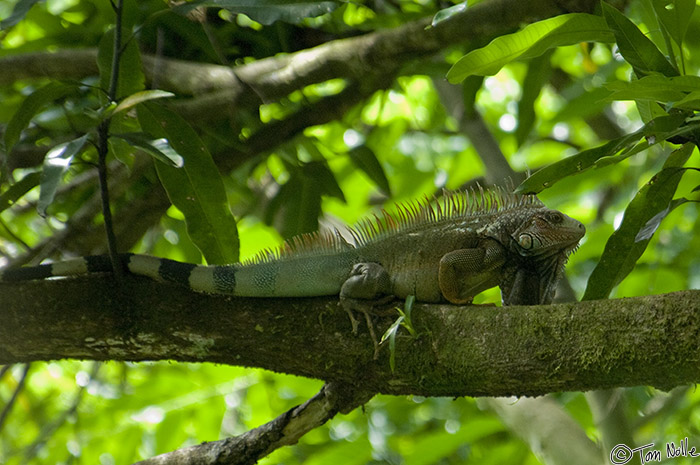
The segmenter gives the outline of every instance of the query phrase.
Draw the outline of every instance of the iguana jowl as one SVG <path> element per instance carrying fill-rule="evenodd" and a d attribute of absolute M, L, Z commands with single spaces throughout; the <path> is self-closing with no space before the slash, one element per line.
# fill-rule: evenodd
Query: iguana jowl
<path fill-rule="evenodd" d="M 401 298 L 414 295 L 418 301 L 469 304 L 476 294 L 495 286 L 500 286 L 504 305 L 550 303 L 553 296 L 555 284 L 569 256 L 576 248 L 586 229 L 581 223 L 555 210 L 547 209 L 534 195 L 513 195 L 497 189 L 468 193 L 461 192 L 447 193 L 439 199 L 397 205 L 395 213 L 385 213 L 348 230 L 354 241 L 352 245 L 338 233 L 302 235 L 287 242 L 278 252 L 266 252 L 253 261 L 221 266 L 201 266 L 141 255 L 124 254 L 122 258 L 130 273 L 183 285 L 200 292 L 252 297 L 289 297 L 337 295 L 347 299 L 372 300 L 391 295 Z M 94 256 L 34 267 L 0 271 L 0 282 L 111 271 L 108 257 Z"/>

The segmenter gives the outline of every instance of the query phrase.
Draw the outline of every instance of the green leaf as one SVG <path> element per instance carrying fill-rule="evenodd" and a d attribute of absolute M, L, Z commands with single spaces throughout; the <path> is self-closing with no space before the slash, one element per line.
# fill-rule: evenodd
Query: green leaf
<path fill-rule="evenodd" d="M 651 3 L 662 27 L 663 27 L 678 46 L 681 46 L 691 20 L 696 4 L 696 0 L 654 0 L 649 3 Z"/>
<path fill-rule="evenodd" d="M 372 150 L 364 144 L 351 149 L 348 153 L 351 161 L 370 178 L 385 195 L 391 196 L 391 188 L 387 177 L 381 164 Z"/>
<path fill-rule="evenodd" d="M 320 160 L 307 163 L 303 166 L 304 173 L 310 183 L 311 182 L 318 183 L 321 193 L 327 195 L 337 198 L 345 203 L 345 196 L 336 179 L 325 160 Z"/>
<path fill-rule="evenodd" d="M 643 226 L 635 237 L 635 242 L 639 242 L 645 240 L 649 240 L 660 226 L 662 220 L 672 211 L 679 206 L 689 202 L 689 199 L 683 198 L 678 199 L 674 199 L 665 209 L 654 216 Z"/>
<path fill-rule="evenodd" d="M 634 69 L 638 78 L 656 71 L 666 76 L 677 76 L 678 72 L 658 49 L 654 43 L 643 34 L 634 23 L 615 8 L 602 1 L 603 14 L 605 21 L 613 32 L 620 52 L 623 57 Z"/>
<path fill-rule="evenodd" d="M 157 138 L 166 138 L 171 146 L 184 160 L 183 168 L 178 168 L 162 163 L 156 163 L 157 172 L 170 200 L 184 214 L 188 235 L 204 256 L 209 264 L 219 264 L 234 263 L 238 261 L 239 243 L 236 223 L 230 211 L 223 182 L 208 150 L 192 127 L 177 114 L 155 103 L 142 103 L 137 108 L 138 118 L 143 130 Z"/>
<path fill-rule="evenodd" d="M 315 17 L 334 11 L 339 5 L 338 1 L 328 1 L 314 2 L 306 0 L 199 0 L 175 7 L 173 11 L 182 14 L 186 13 L 197 7 L 214 7 L 223 8 L 233 13 L 241 13 L 264 25 L 270 25 L 277 21 L 281 21 L 293 24 L 298 24 L 308 17 Z"/>
<path fill-rule="evenodd" d="M 120 102 L 114 109 L 112 115 L 129 109 L 140 103 L 156 99 L 172 97 L 176 95 L 168 91 L 157 90 L 145 90 L 130 95 Z"/>
<path fill-rule="evenodd" d="M 143 90 L 145 86 L 145 78 L 143 74 L 142 69 L 140 54 L 136 40 L 129 40 L 123 46 L 119 59 L 120 59 L 118 81 L 118 86 L 115 100 L 119 100 Z M 100 75 L 100 86 L 105 92 L 109 89 L 112 71 L 112 62 L 115 30 L 111 27 L 103 36 L 99 44 L 97 62 Z"/>
<path fill-rule="evenodd" d="M 390 362 L 390 368 L 392 373 L 396 372 L 395 371 L 395 341 L 398 330 L 405 317 L 402 315 L 394 321 L 390 327 L 386 331 L 381 338 L 380 343 L 382 343 L 387 340 L 389 340 Z"/>
<path fill-rule="evenodd" d="M 637 131 L 616 139 L 612 140 L 601 146 L 586 150 L 545 167 L 535 173 L 514 190 L 519 193 L 538 193 L 560 180 L 572 175 L 580 173 L 592 167 L 600 167 L 619 162 L 634 154 L 671 137 L 692 132 L 700 126 L 697 121 L 685 124 L 686 115 L 681 114 L 656 118 Z M 638 143 L 644 137 L 648 138 L 646 142 Z"/>
<path fill-rule="evenodd" d="M 19 181 L 13 184 L 0 195 L 0 212 L 1 212 L 14 205 L 16 201 L 23 197 L 28 192 L 40 183 L 41 176 L 41 172 L 37 171 L 38 172 L 33 172 L 26 175 Z"/>
<path fill-rule="evenodd" d="M 463 2 L 447 8 L 442 9 L 435 14 L 432 21 L 431 26 L 435 26 L 439 23 L 446 20 L 455 15 L 464 11 L 468 8 L 468 1 Z"/>
<path fill-rule="evenodd" d="M 43 165 L 40 180 L 40 195 L 37 207 L 38 212 L 41 216 L 45 216 L 47 208 L 54 200 L 55 194 L 64 174 L 69 167 L 73 159 L 82 149 L 88 138 L 89 134 L 84 135 L 67 143 L 60 144 L 50 150 L 46 156 Z"/>
<path fill-rule="evenodd" d="M 266 223 L 271 224 L 275 223 L 284 238 L 287 239 L 300 234 L 312 232 L 318 230 L 318 219 L 321 212 L 321 190 L 319 184 L 305 174 L 303 169 L 296 168 L 290 171 L 290 177 L 286 183 L 282 185 L 269 204 L 265 217 Z"/>
<path fill-rule="evenodd" d="M 628 82 L 620 81 L 605 84 L 605 87 L 613 93 L 607 98 L 610 100 L 650 100 L 662 102 L 675 102 L 683 100 L 689 92 L 700 92 L 700 77 L 696 76 L 679 76 L 669 77 L 656 74 L 643 77 L 639 79 Z"/>
<path fill-rule="evenodd" d="M 485 47 L 472 51 L 460 59 L 447 73 L 448 80 L 452 83 L 458 83 L 471 75 L 494 75 L 506 64 L 515 60 L 536 57 L 548 50 L 556 47 L 590 41 L 607 42 L 614 42 L 614 37 L 602 17 L 583 13 L 572 13 L 558 16 L 534 23 L 515 33 L 498 37 Z"/>
<path fill-rule="evenodd" d="M 590 276 L 587 287 L 582 300 L 606 299 L 612 290 L 616 286 L 631 272 L 648 245 L 651 235 L 645 230 L 658 214 L 662 213 L 672 206 L 673 198 L 684 171 L 682 167 L 690 156 L 695 146 L 689 143 L 672 153 L 660 171 L 645 185 L 640 190 L 627 207 L 621 225 L 611 236 L 606 244 L 600 260 Z"/>
<path fill-rule="evenodd" d="M 184 165 L 184 159 L 171 146 L 167 139 L 163 138 L 155 138 L 147 134 L 140 132 L 130 133 L 112 134 L 112 137 L 116 137 L 124 140 L 131 145 L 140 149 L 151 155 L 161 162 L 173 167 L 180 168 Z"/>
<path fill-rule="evenodd" d="M 691 92 L 682 99 L 673 103 L 672 106 L 675 108 L 688 109 L 686 110 L 696 111 L 700 110 L 700 91 Z"/>
<path fill-rule="evenodd" d="M 39 2 L 39 0 L 19 0 L 15 5 L 12 12 L 10 16 L 1 21 L 0 22 L 0 30 L 8 29 L 13 26 L 22 21 L 33 5 Z"/>
<path fill-rule="evenodd" d="M 548 81 L 552 71 L 550 60 L 551 53 L 546 53 L 541 56 L 533 58 L 528 65 L 528 70 L 522 85 L 522 95 L 518 103 L 518 125 L 515 133 L 518 146 L 520 146 L 524 143 L 531 131 L 536 119 L 535 110 L 535 103 L 543 87 Z"/>
<path fill-rule="evenodd" d="M 7 126 L 4 137 L 6 153 L 9 153 L 14 145 L 18 142 L 22 131 L 27 127 L 31 120 L 44 106 L 76 91 L 78 84 L 56 82 L 52 82 L 34 92 L 25 98 L 17 111 L 12 117 Z"/>

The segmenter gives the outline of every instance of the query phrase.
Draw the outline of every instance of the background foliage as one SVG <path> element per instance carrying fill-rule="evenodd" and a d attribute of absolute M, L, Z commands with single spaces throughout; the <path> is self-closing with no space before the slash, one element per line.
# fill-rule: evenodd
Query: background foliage
<path fill-rule="evenodd" d="M 248 258 L 290 236 L 322 227 L 353 223 L 389 200 L 404 200 L 511 176 L 516 179 L 560 160 L 527 181 L 545 202 L 586 223 L 588 233 L 566 270 L 575 295 L 603 298 L 647 295 L 700 287 L 698 206 L 682 199 L 697 199 L 698 174 L 676 168 L 697 165 L 698 155 L 692 144 L 669 156 L 679 146 L 662 141 L 677 136 L 696 142 L 699 95 L 700 21 L 694 2 L 637 0 L 629 3 L 624 15 L 605 5 L 597 17 L 561 16 L 535 24 L 526 34 L 500 37 L 507 50 L 519 50 L 520 61 L 500 60 L 498 48 L 483 47 L 470 54 L 456 43 L 433 58 L 410 61 L 379 85 L 376 76 L 358 84 L 339 78 L 311 85 L 236 113 L 210 112 L 197 106 L 208 90 L 161 92 L 158 80 L 140 70 L 149 56 L 223 65 L 240 65 L 436 15 L 437 23 L 449 16 L 451 4 L 428 1 L 265 3 L 263 10 L 240 2 L 198 2 L 230 6 L 205 10 L 153 0 L 124 2 L 124 41 L 116 106 L 106 98 L 112 64 L 114 12 L 107 1 L 0 2 L 0 100 L 0 161 L 0 252 L 3 264 L 31 264 L 44 259 L 106 252 L 95 172 L 97 126 L 111 116 L 109 169 L 119 247 L 190 262 L 222 263 Z M 7 407 L 0 418 L 0 463 L 127 463 L 189 445 L 242 433 L 315 394 L 321 382 L 235 367 L 160 363 L 125 364 L 64 361 L 3 368 L 0 395 Z M 472 399 L 381 398 L 306 435 L 298 446 L 278 450 L 264 463 L 540 463 L 523 439 L 528 432 L 510 428 L 485 404 Z M 615 392 L 621 422 L 638 444 L 676 442 L 687 436 L 691 445 L 700 443 L 699 394 L 683 386 L 667 393 L 641 387 Z M 98 49 L 99 71 L 79 80 L 13 71 L 10 59 L 38 52 Z M 563 393 L 552 396 L 594 441 L 606 441 L 584 393 Z M 349 91 L 362 97 L 319 125 L 314 118 L 298 132 L 283 129 L 313 105 Z M 487 168 L 502 154 L 515 174 Z M 476 301 L 498 302 L 497 290 L 490 290 Z"/>

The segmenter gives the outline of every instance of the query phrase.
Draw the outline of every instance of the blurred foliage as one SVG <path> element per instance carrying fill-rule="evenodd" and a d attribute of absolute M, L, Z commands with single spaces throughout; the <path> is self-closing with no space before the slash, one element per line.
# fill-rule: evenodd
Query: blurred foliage
<path fill-rule="evenodd" d="M 543 31 L 541 40 L 514 35 L 502 40 L 529 60 L 489 63 L 489 48 L 468 52 L 456 45 L 433 59 L 410 64 L 391 83 L 329 123 L 308 127 L 291 139 L 276 141 L 274 148 L 239 159 L 230 157 L 262 126 L 291 117 L 308 104 L 341 93 L 347 84 L 339 79 L 308 86 L 250 112 L 216 118 L 205 124 L 185 120 L 158 106 L 157 113 L 181 129 L 161 132 L 136 100 L 139 113 L 104 100 L 104 92 L 114 15 L 109 1 L 0 1 L 0 58 L 65 49 L 100 48 L 101 73 L 77 81 L 55 81 L 39 76 L 0 83 L 0 266 L 105 251 L 97 208 L 94 141 L 74 148 L 103 118 L 112 116 L 112 132 L 124 135 L 110 140 L 115 211 L 124 213 L 154 195 L 160 181 L 148 155 L 162 162 L 196 151 L 207 152 L 193 189 L 207 178 L 214 187 L 200 195 L 217 209 L 218 221 L 205 214 L 194 225 L 212 221 L 213 229 L 228 229 L 244 260 L 292 235 L 322 227 L 353 223 L 389 200 L 399 201 L 470 185 L 485 176 L 484 156 L 460 129 L 460 118 L 444 103 L 455 97 L 440 93 L 449 69 L 455 83 L 472 70 L 463 64 L 478 58 L 486 71 L 473 105 L 512 168 L 520 174 L 551 166 L 530 180 L 546 203 L 586 223 L 588 233 L 566 269 L 576 296 L 582 296 L 614 230 L 623 232 L 623 245 L 647 226 L 644 244 L 616 281 L 611 297 L 647 295 L 700 287 L 700 217 L 697 203 L 670 199 L 697 199 L 697 172 L 670 173 L 662 168 L 698 166 L 698 148 L 686 147 L 688 158 L 668 157 L 678 146 L 662 140 L 680 134 L 696 142 L 700 57 L 700 16 L 692 1 L 633 0 L 623 15 L 611 9 L 591 18 L 568 16 L 530 29 Z M 269 420 L 318 392 L 321 382 L 236 367 L 171 363 L 104 363 L 64 361 L 32 364 L 5 368 L 0 376 L 0 400 L 11 407 L 0 422 L 0 462 L 7 464 L 124 464 L 189 445 L 239 434 Z M 453 3 L 424 0 L 326 2 L 296 10 L 293 2 L 269 2 L 263 17 L 233 1 L 196 3 L 200 6 L 217 3 L 230 9 L 181 7 L 175 12 L 160 0 L 125 1 L 127 41 L 122 97 L 144 90 L 139 53 L 204 63 L 237 65 L 431 17 Z M 532 451 L 490 411 L 480 409 L 473 399 L 378 397 L 365 406 L 307 434 L 298 445 L 277 451 L 261 463 L 539 464 Z M 625 390 L 624 408 L 638 445 L 688 439 L 691 446 L 700 444 L 700 393 L 682 387 L 668 393 L 641 387 Z M 210 246 L 191 239 L 192 219 L 187 209 L 156 202 L 123 227 L 119 240 L 133 250 L 184 261 L 201 262 Z M 555 397 L 594 442 L 602 440 L 582 393 L 561 393 Z M 660 202 L 651 182 L 660 173 L 678 185 L 665 189 L 659 211 L 645 210 L 644 197 Z M 53 174 L 39 174 L 45 156 L 57 153 L 66 163 Z M 575 28 L 575 38 L 558 36 L 551 23 Z M 40 200 L 48 176 L 54 184 L 51 203 Z M 225 195 L 238 223 L 236 228 L 223 212 Z M 604 21 L 612 29 L 586 36 L 589 23 L 601 28 Z M 497 302 L 497 289 L 480 295 L 478 302 Z M 683 115 L 661 130 L 658 123 L 668 115 Z M 178 142 L 177 136 L 197 130 L 197 137 Z M 239 251 L 223 250 L 213 260 L 237 255 Z M 166 189 L 178 189 L 184 181 L 175 178 Z M 220 165 L 222 189 L 211 160 Z M 47 207 L 45 218 L 36 214 L 36 206 Z M 461 6 L 434 18 L 441 22 Z M 148 105 L 164 105 L 158 93 Z M 621 228 L 625 217 L 637 226 Z M 174 95 L 175 102 L 192 96 Z"/>

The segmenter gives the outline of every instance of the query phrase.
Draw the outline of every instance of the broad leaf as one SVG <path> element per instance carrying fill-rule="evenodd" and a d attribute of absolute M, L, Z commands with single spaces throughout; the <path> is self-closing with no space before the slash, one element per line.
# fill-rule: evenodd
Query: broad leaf
<path fill-rule="evenodd" d="M 700 77 L 696 76 L 679 76 L 669 77 L 657 74 L 643 77 L 629 82 L 619 81 L 606 84 L 605 87 L 613 93 L 608 98 L 608 100 L 652 100 L 662 102 L 675 102 L 683 100 L 689 92 L 700 92 Z"/>
<path fill-rule="evenodd" d="M 56 191 L 65 173 L 69 167 L 74 157 L 81 151 L 87 140 L 89 135 L 86 134 L 69 142 L 58 145 L 50 150 L 47 154 L 44 161 L 40 181 L 40 197 L 37 205 L 37 209 L 40 215 L 44 216 L 49 205 L 53 202 Z"/>
<path fill-rule="evenodd" d="M 620 52 L 623 57 L 634 69 L 638 78 L 654 72 L 660 73 L 666 76 L 677 76 L 678 72 L 658 49 L 654 43 L 643 34 L 634 23 L 615 8 L 602 1 L 602 7 L 605 21 L 613 32 Z"/>
<path fill-rule="evenodd" d="M 276 20 L 294 24 L 298 24 L 308 17 L 315 17 L 334 11 L 339 5 L 338 1 L 328 1 L 314 2 L 305 0 L 196 0 L 176 7 L 173 10 L 179 13 L 186 13 L 197 7 L 214 7 L 223 8 L 233 13 L 241 13 L 264 25 L 272 25 Z"/>
<path fill-rule="evenodd" d="M 598 16 L 582 13 L 573 13 L 558 16 L 534 23 L 515 33 L 498 37 L 485 47 L 472 51 L 460 59 L 447 73 L 448 80 L 452 83 L 458 83 L 471 75 L 494 75 L 506 64 L 515 60 L 536 57 L 553 48 L 588 41 L 611 42 L 615 40 L 613 35 L 602 18 Z"/>
<path fill-rule="evenodd" d="M 688 143 L 670 155 L 661 171 L 642 187 L 626 209 L 621 225 L 610 237 L 599 262 L 590 277 L 582 300 L 606 299 L 612 290 L 630 273 L 645 250 L 651 237 L 648 230 L 640 235 L 654 218 L 668 209 L 673 203 L 673 198 L 684 171 L 681 167 L 686 163 L 695 146 Z"/>
<path fill-rule="evenodd" d="M 167 139 L 163 138 L 156 138 L 144 133 L 123 133 L 121 134 L 113 134 L 112 137 L 116 137 L 122 139 L 131 145 L 140 149 L 148 153 L 161 162 L 180 169 L 184 164 L 183 157 L 178 154 L 171 146 Z"/>
<path fill-rule="evenodd" d="M 78 85 L 70 83 L 52 82 L 34 92 L 26 97 L 8 124 L 4 135 L 5 147 L 6 152 L 9 153 L 14 145 L 18 142 L 22 131 L 27 127 L 31 120 L 44 106 L 76 91 Z"/>
<path fill-rule="evenodd" d="M 391 188 L 387 177 L 381 164 L 372 150 L 365 145 L 361 145 L 350 150 L 348 154 L 352 162 L 370 178 L 385 195 L 391 196 Z"/>
<path fill-rule="evenodd" d="M 658 18 L 661 25 L 675 42 L 679 47 L 682 43 L 691 20 L 696 4 L 696 0 L 652 0 L 651 3 Z"/>
<path fill-rule="evenodd" d="M 178 168 L 162 163 L 156 163 L 158 175 L 171 201 L 184 215 L 188 233 L 193 242 L 203 254 L 209 264 L 222 264 L 238 262 L 239 242 L 236 223 L 230 211 L 223 182 L 208 150 L 192 127 L 177 114 L 153 102 L 138 105 L 137 110 L 139 121 L 144 130 L 155 137 L 167 139 L 170 145 L 184 160 L 183 168 Z"/>
<path fill-rule="evenodd" d="M 278 192 L 269 203 L 265 216 L 265 221 L 269 224 L 275 224 L 285 239 L 304 233 L 308 233 L 318 230 L 318 219 L 321 212 L 321 187 L 301 169 L 293 169 L 287 182 L 283 184 Z"/>
<path fill-rule="evenodd" d="M 516 192 L 523 193 L 538 193 L 562 179 L 581 172 L 593 167 L 600 167 L 619 162 L 655 144 L 672 137 L 691 133 L 700 127 L 700 123 L 693 121 L 685 125 L 686 115 L 673 115 L 656 118 L 637 131 L 611 141 L 601 146 L 586 150 L 543 168 L 532 175 L 516 188 Z M 639 142 L 643 137 L 647 137 L 645 142 Z"/>

